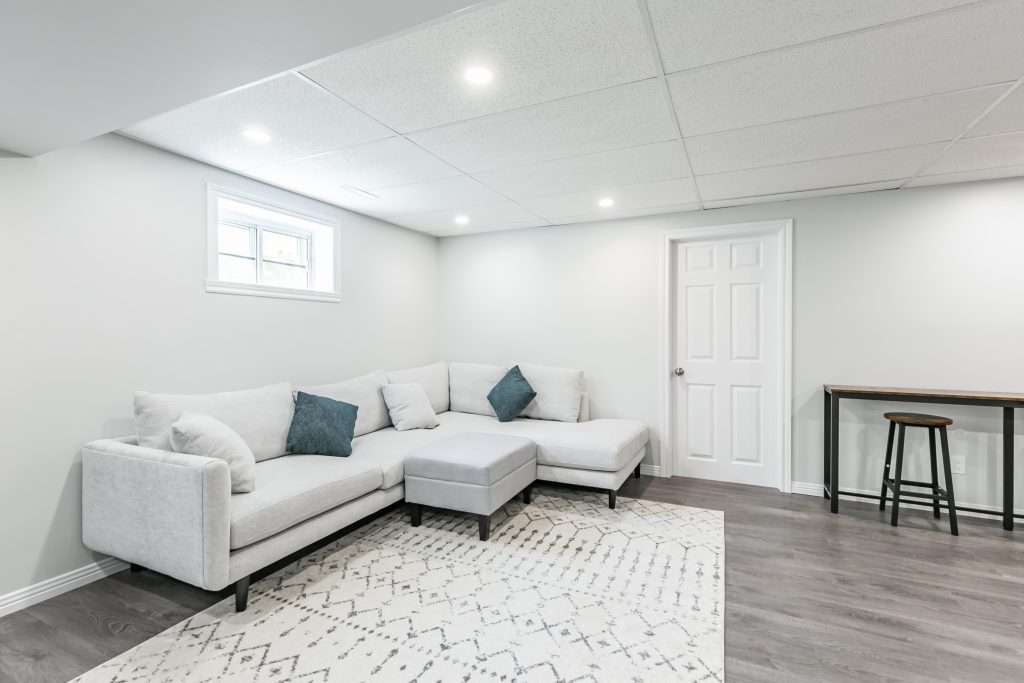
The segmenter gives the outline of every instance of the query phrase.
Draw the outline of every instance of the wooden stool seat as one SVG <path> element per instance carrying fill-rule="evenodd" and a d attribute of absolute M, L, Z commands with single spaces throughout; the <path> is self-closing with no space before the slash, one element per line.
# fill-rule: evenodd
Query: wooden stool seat
<path fill-rule="evenodd" d="M 953 421 L 952 419 L 940 416 L 917 413 L 890 412 L 884 414 L 884 418 L 896 424 L 911 426 L 926 427 L 939 427 L 952 425 Z"/>
<path fill-rule="evenodd" d="M 946 502 L 952 536 L 958 535 L 958 529 L 946 427 L 952 424 L 952 419 L 946 417 L 916 413 L 888 412 L 883 415 L 890 422 L 883 474 L 879 509 L 885 511 L 888 491 L 893 493 L 892 504 L 891 526 L 897 526 L 900 500 L 905 497 L 931 500 L 934 518 L 940 518 L 940 502 Z M 909 427 L 928 428 L 931 481 L 916 481 L 903 479 L 903 470 L 905 431 Z M 939 486 L 936 440 L 936 431 L 940 439 L 945 488 Z M 926 489 L 928 493 L 903 489 L 907 486 Z M 893 463 L 894 441 L 896 441 L 895 463 Z"/>

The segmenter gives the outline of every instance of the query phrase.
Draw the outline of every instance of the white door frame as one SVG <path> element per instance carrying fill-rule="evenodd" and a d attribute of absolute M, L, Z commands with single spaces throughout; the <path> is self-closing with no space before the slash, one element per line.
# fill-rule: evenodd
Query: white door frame
<path fill-rule="evenodd" d="M 781 345 L 781 407 L 776 419 L 781 422 L 779 432 L 781 436 L 779 472 L 780 491 L 790 494 L 792 486 L 792 464 L 791 441 L 792 417 L 792 237 L 793 221 L 789 219 L 685 228 L 662 232 L 661 236 L 660 273 L 661 346 L 659 383 L 661 412 L 660 476 L 672 476 L 674 468 L 675 421 L 674 360 L 676 327 L 674 319 L 676 303 L 674 289 L 674 248 L 678 243 L 760 235 L 778 235 L 780 274 L 779 311 L 782 334 Z"/>

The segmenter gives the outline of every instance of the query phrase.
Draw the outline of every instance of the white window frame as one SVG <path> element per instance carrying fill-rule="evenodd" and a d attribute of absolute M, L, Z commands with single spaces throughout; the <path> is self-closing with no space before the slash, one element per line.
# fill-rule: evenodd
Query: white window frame
<path fill-rule="evenodd" d="M 218 185 L 208 184 L 206 271 L 205 289 L 212 293 L 317 301 L 335 303 L 340 302 L 340 223 L 335 219 L 286 206 Z M 219 246 L 218 227 L 222 222 L 256 230 L 253 248 L 257 277 L 261 274 L 262 252 L 260 234 L 264 229 L 307 239 L 308 260 L 307 279 L 309 287 L 305 289 L 226 281 L 219 278 Z M 263 217 L 249 219 L 243 216 L 231 216 L 221 219 L 220 199 L 229 200 L 250 207 L 255 211 L 271 211 L 286 219 L 273 220 Z"/>

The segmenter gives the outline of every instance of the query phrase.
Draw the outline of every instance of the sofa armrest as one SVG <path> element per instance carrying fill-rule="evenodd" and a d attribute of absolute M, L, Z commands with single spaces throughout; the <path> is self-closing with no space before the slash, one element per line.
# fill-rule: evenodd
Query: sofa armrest
<path fill-rule="evenodd" d="M 588 393 L 584 392 L 581 395 L 581 404 L 578 418 L 578 422 L 587 422 L 591 420 L 590 411 L 590 402 Z"/>
<path fill-rule="evenodd" d="M 206 589 L 217 590 L 227 585 L 230 517 L 230 476 L 227 463 L 222 460 L 137 446 L 127 440 L 104 439 L 88 443 L 82 449 L 83 477 L 83 542 L 89 548 L 160 572 Z"/>

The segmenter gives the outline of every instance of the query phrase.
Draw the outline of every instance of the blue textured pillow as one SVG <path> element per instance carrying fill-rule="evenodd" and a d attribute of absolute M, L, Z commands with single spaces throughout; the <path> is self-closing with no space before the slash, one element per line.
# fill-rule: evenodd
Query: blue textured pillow
<path fill-rule="evenodd" d="M 529 383 L 522 374 L 517 364 L 496 384 L 488 394 L 487 398 L 494 410 L 500 422 L 507 422 L 515 419 L 537 395 Z"/>
<path fill-rule="evenodd" d="M 352 443 L 358 407 L 347 403 L 320 396 L 298 392 L 295 404 L 294 416 L 287 437 L 287 448 L 289 453 L 306 454 L 314 454 L 345 457 L 352 453 Z"/>

